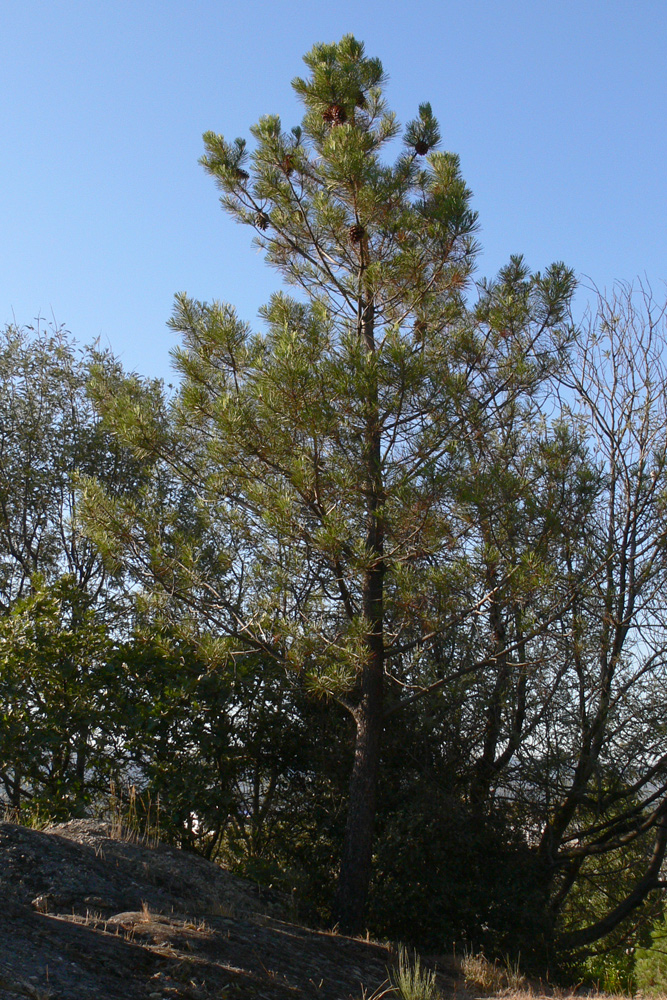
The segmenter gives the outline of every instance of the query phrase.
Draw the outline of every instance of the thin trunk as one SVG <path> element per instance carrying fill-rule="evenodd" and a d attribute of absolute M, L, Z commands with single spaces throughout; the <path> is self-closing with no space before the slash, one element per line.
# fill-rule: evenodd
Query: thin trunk
<path fill-rule="evenodd" d="M 363 920 L 371 873 L 371 863 L 381 736 L 383 726 L 382 713 L 382 671 L 381 658 L 374 656 L 364 671 L 362 700 L 356 714 L 356 734 L 354 763 L 349 786 L 349 801 L 337 896 L 334 905 L 334 920 L 345 934 L 359 934 L 363 929 Z"/>
<path fill-rule="evenodd" d="M 12 792 L 11 797 L 11 804 L 15 809 L 20 810 L 21 804 L 22 780 L 23 777 L 21 764 L 15 766 Z"/>
<path fill-rule="evenodd" d="M 361 932 L 370 879 L 381 739 L 383 727 L 384 639 L 383 633 L 384 553 L 384 490 L 382 474 L 381 445 L 377 382 L 373 374 L 368 398 L 364 457 L 365 467 L 367 523 L 366 546 L 370 564 L 363 581 L 363 612 L 368 631 L 366 635 L 367 657 L 362 671 L 360 701 L 354 713 L 356 731 L 354 763 L 350 781 L 348 811 L 337 895 L 334 906 L 334 919 L 345 933 L 356 934 Z M 374 364 L 374 312 L 372 301 L 364 305 L 359 331 L 369 352 L 370 362 Z"/>
<path fill-rule="evenodd" d="M 510 682 L 510 666 L 506 650 L 507 644 L 507 632 L 500 599 L 496 596 L 491 601 L 489 613 L 489 622 L 493 639 L 493 652 L 497 673 L 496 679 L 487 710 L 482 754 L 475 767 L 470 794 L 473 807 L 482 812 L 488 803 L 491 793 L 491 785 L 497 774 L 497 750 L 502 728 L 502 714 Z M 487 567 L 486 586 L 489 593 L 497 589 L 497 574 L 495 565 Z"/>
<path fill-rule="evenodd" d="M 89 735 L 89 730 L 87 726 L 83 731 L 79 733 L 77 744 L 75 760 L 75 782 L 74 782 L 76 798 L 75 811 L 76 816 L 84 816 L 86 804 L 86 769 L 88 761 L 89 751 L 88 741 Z"/>

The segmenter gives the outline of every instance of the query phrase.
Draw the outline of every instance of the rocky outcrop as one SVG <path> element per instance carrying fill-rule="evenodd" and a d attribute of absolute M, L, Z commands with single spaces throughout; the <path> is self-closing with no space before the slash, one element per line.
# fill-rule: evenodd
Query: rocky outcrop
<path fill-rule="evenodd" d="M 0 1000 L 98 1000 L 244 998 L 272 1000 L 360 1000 L 364 989 L 369 996 L 386 978 L 390 950 L 375 944 L 309 929 L 290 920 L 290 901 L 277 893 L 264 890 L 199 857 L 163 846 L 153 847 L 112 838 L 110 826 L 85 819 L 55 826 L 41 832 L 5 823 L 0 828 Z"/>

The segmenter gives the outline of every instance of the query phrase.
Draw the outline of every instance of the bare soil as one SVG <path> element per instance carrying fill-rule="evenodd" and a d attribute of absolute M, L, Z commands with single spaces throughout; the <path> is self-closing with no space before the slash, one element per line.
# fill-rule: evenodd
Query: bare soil
<path fill-rule="evenodd" d="M 290 920 L 291 902 L 279 894 L 260 888 L 199 857 L 164 846 L 152 847 L 111 838 L 108 824 L 83 819 L 39 831 L 0 822 L 0 1000 L 145 1000 L 206 1000 L 212 998 L 259 998 L 266 1000 L 361 1000 L 364 989 L 368 996 L 385 981 L 392 956 L 388 947 L 308 928 Z M 451 971 L 440 970 L 443 995 L 458 992 Z"/>

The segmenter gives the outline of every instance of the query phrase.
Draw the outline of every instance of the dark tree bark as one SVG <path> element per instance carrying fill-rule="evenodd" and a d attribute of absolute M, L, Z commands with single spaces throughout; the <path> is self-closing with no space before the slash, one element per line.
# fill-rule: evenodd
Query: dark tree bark
<path fill-rule="evenodd" d="M 363 917 L 370 883 L 373 835 L 376 810 L 381 738 L 383 729 L 384 639 L 384 495 L 382 468 L 382 444 L 376 378 L 371 374 L 369 395 L 367 400 L 365 454 L 367 503 L 367 526 L 366 547 L 370 564 L 363 582 L 363 610 L 368 629 L 366 640 L 368 653 L 361 679 L 361 698 L 353 713 L 356 727 L 355 754 L 349 789 L 349 802 L 338 889 L 333 912 L 334 920 L 345 933 L 358 934 L 363 930 Z M 374 333 L 374 312 L 372 300 L 362 304 L 359 330 L 373 364 L 375 350 Z"/>
<path fill-rule="evenodd" d="M 382 710 L 383 687 L 382 658 L 374 655 L 365 670 L 362 682 L 363 693 L 361 702 L 356 711 L 356 734 L 354 763 L 350 781 L 348 810 L 338 889 L 332 917 L 344 933 L 355 934 L 361 932 L 370 879 L 373 836 L 375 818 L 381 737 L 383 725 Z"/>

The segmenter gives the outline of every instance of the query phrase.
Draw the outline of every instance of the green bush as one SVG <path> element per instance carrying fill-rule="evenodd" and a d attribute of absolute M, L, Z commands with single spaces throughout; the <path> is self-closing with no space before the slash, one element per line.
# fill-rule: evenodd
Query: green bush
<path fill-rule="evenodd" d="M 645 949 L 638 949 L 635 956 L 635 976 L 637 988 L 644 993 L 667 993 L 667 920 L 664 916 L 660 921 L 655 924 L 651 934 L 651 945 Z"/>
<path fill-rule="evenodd" d="M 592 987 L 599 991 L 609 994 L 625 994 L 632 995 L 635 991 L 635 981 L 634 958 L 624 950 L 618 948 L 613 951 L 589 955 L 582 963 L 568 970 L 570 979 L 580 979 L 583 985 Z"/>
<path fill-rule="evenodd" d="M 458 797 L 437 794 L 434 789 L 407 788 L 404 800 L 391 814 L 382 814 L 376 844 L 374 877 L 369 912 L 369 928 L 376 936 L 401 940 L 412 946 L 436 950 L 454 943 L 493 955 L 532 958 L 540 948 L 545 934 L 543 900 L 533 855 L 506 815 L 490 814 L 481 821 Z"/>

